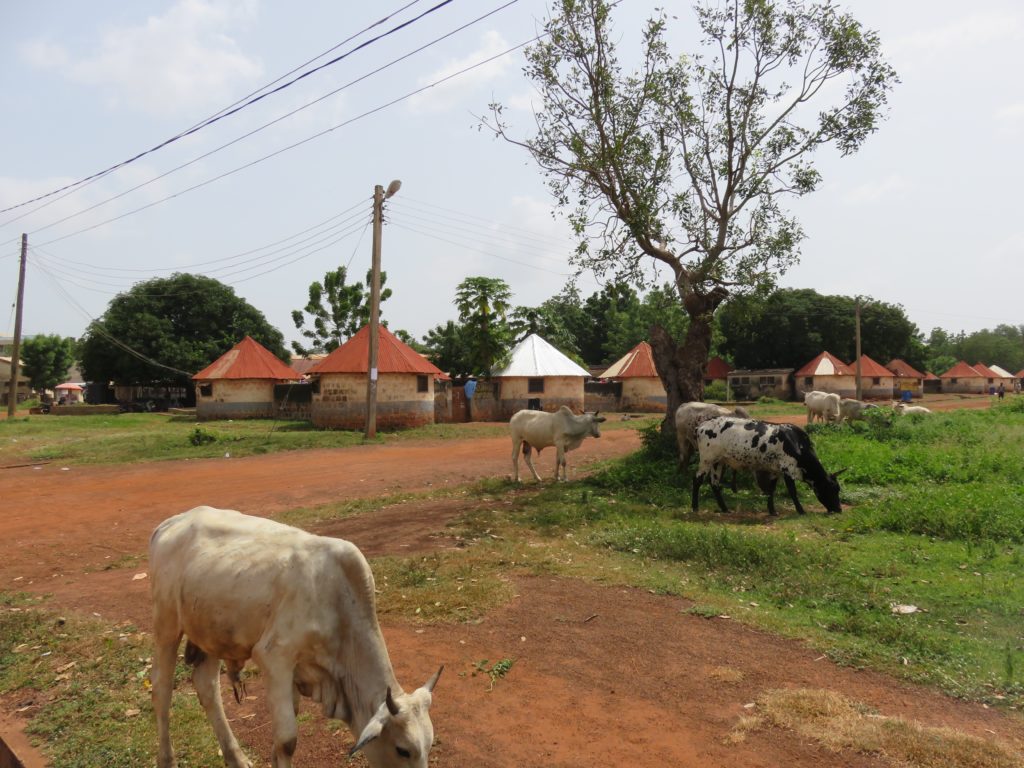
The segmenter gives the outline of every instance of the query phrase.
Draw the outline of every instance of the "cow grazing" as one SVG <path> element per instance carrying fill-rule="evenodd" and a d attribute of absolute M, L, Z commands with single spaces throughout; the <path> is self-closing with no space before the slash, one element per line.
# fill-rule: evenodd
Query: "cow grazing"
<path fill-rule="evenodd" d="M 916 414 L 923 415 L 928 415 L 933 413 L 931 410 L 924 406 L 909 406 L 901 402 L 894 405 L 894 412 L 899 415 L 912 415 Z"/>
<path fill-rule="evenodd" d="M 531 448 L 539 453 L 544 447 L 556 446 L 556 463 L 555 480 L 567 480 L 566 452 L 577 448 L 587 436 L 600 437 L 599 424 L 607 420 L 596 412 L 592 414 L 574 415 L 568 407 L 563 405 L 553 413 L 531 410 L 520 410 L 511 417 L 510 426 L 513 445 L 512 457 L 514 481 L 519 483 L 519 454 L 522 449 L 527 465 L 536 481 L 541 481 L 532 461 Z"/>
<path fill-rule="evenodd" d="M 177 650 L 183 634 L 187 637 L 185 661 L 193 665 L 193 684 L 230 768 L 251 768 L 226 720 L 220 693 L 220 661 L 224 659 L 238 698 L 240 686 L 239 673 L 249 657 L 258 665 L 265 681 L 273 735 L 273 768 L 291 768 L 298 735 L 296 716 L 300 694 L 320 703 L 325 716 L 343 720 L 358 740 L 349 755 L 362 750 L 373 768 L 426 767 L 434 736 L 429 710 L 440 669 L 424 686 L 407 695 L 396 680 L 376 616 L 373 576 L 363 555 L 350 541 L 318 536 L 269 520 L 204 506 L 166 519 L 151 536 L 149 557 L 154 616 L 154 652 L 151 680 L 159 743 L 157 768 L 172 768 L 175 764 L 169 732 L 169 715 Z"/>
<path fill-rule="evenodd" d="M 839 421 L 840 415 L 840 398 L 838 394 L 818 391 L 805 392 L 804 401 L 807 408 L 807 420 L 809 424 L 814 422 L 816 418 L 822 421 L 831 423 Z"/>
<path fill-rule="evenodd" d="M 830 513 L 840 513 L 838 473 L 828 474 L 822 466 L 805 431 L 791 424 L 774 424 L 735 417 L 719 417 L 701 424 L 697 429 L 697 440 L 700 457 L 692 488 L 692 510 L 697 511 L 700 485 L 706 478 L 710 483 L 721 512 L 728 511 L 721 494 L 721 474 L 726 466 L 754 470 L 759 488 L 768 496 L 768 512 L 775 516 L 774 493 L 780 474 L 798 513 L 805 514 L 796 492 L 795 480 L 801 480 L 811 485 L 817 498 Z"/>
<path fill-rule="evenodd" d="M 850 424 L 854 420 L 867 420 L 869 411 L 878 409 L 877 405 L 860 401 L 855 399 L 846 398 L 842 398 L 839 405 L 840 411 L 839 418 L 840 422 L 845 421 Z"/>
<path fill-rule="evenodd" d="M 732 411 L 714 404 L 695 401 L 681 404 L 677 409 L 675 415 L 675 421 L 677 441 L 679 452 L 679 472 L 685 472 L 689 465 L 691 458 L 697 450 L 696 437 L 696 429 L 702 423 L 715 417 L 733 415 L 746 418 L 750 415 L 743 407 L 737 407 Z M 733 475 L 732 490 L 736 491 L 736 471 Z"/>

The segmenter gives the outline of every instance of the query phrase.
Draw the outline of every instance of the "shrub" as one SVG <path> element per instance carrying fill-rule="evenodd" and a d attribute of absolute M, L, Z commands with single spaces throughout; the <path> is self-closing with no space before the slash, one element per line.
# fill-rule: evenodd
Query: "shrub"
<path fill-rule="evenodd" d="M 200 427 L 196 427 L 189 436 L 189 442 L 194 446 L 201 446 L 215 442 L 218 439 L 216 435 Z"/>

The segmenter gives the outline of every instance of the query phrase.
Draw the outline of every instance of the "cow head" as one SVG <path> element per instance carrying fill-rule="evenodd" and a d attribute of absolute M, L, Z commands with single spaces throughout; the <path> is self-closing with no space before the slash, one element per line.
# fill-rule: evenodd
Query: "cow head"
<path fill-rule="evenodd" d="M 840 486 L 837 478 L 842 472 L 846 471 L 845 467 L 844 469 L 832 474 L 824 474 L 823 478 L 811 484 L 817 498 L 829 513 L 840 513 L 842 510 L 840 499 Z"/>
<path fill-rule="evenodd" d="M 359 735 L 356 743 L 350 751 L 350 758 L 361 750 L 373 768 L 427 768 L 429 754 L 433 741 L 433 727 L 428 713 L 432 702 L 432 691 L 443 669 L 444 665 L 420 688 L 411 693 L 393 697 L 391 689 L 387 688 L 384 701 Z"/>
<path fill-rule="evenodd" d="M 590 415 L 590 435 L 599 438 L 600 434 L 599 424 L 606 421 L 606 417 L 599 416 L 599 411 L 597 411 Z"/>

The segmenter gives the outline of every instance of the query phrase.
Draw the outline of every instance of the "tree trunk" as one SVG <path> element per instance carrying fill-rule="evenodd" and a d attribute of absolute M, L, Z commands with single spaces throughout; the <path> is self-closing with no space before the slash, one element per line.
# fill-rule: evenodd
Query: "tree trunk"
<path fill-rule="evenodd" d="M 689 326 L 681 345 L 659 325 L 651 326 L 650 339 L 655 365 L 667 395 L 667 410 L 662 426 L 662 433 L 675 435 L 674 416 L 677 409 L 682 403 L 702 400 L 705 374 L 711 346 L 713 316 L 717 307 L 728 295 L 724 288 L 716 288 L 707 294 L 690 293 L 684 299 L 683 303 L 689 317 Z"/>

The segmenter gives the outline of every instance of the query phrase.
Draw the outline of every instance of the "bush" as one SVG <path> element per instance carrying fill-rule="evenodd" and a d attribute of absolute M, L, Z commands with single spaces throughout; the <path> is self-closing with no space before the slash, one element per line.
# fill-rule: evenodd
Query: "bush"
<path fill-rule="evenodd" d="M 704 392 L 704 401 L 723 401 L 727 399 L 727 391 L 725 382 L 719 381 L 714 381 L 705 387 Z"/>
<path fill-rule="evenodd" d="M 197 426 L 189 436 L 189 442 L 194 446 L 201 446 L 215 442 L 217 439 L 217 435 Z"/>

